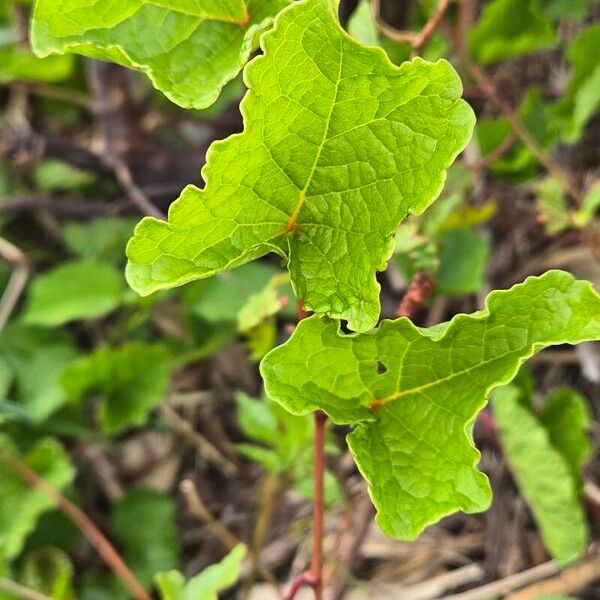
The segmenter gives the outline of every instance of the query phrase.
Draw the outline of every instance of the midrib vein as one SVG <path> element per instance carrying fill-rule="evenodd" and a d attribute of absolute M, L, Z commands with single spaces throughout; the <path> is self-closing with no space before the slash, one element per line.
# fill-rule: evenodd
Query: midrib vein
<path fill-rule="evenodd" d="M 343 58 L 343 43 L 340 39 L 339 52 L 339 68 L 332 103 L 326 119 L 326 123 L 323 136 L 316 153 L 315 159 L 304 187 L 300 192 L 293 212 L 288 222 L 284 233 L 287 234 L 295 230 L 300 211 L 306 199 L 307 191 L 310 185 L 319 162 L 325 143 L 327 142 L 333 113 L 335 107 L 337 103 L 342 72 Z"/>
<path fill-rule="evenodd" d="M 444 378 L 439 379 L 420 386 L 404 390 L 400 390 L 384 398 L 372 401 L 367 407 L 370 410 L 375 410 L 403 397 L 422 392 L 450 381 L 454 379 L 465 375 L 490 364 L 496 361 L 505 359 L 510 355 L 501 355 L 488 360 L 482 361 L 473 366 L 454 373 Z M 527 353 L 520 354 L 524 349 L 518 351 L 514 351 L 509 354 L 516 354 L 518 358 L 526 357 Z"/>

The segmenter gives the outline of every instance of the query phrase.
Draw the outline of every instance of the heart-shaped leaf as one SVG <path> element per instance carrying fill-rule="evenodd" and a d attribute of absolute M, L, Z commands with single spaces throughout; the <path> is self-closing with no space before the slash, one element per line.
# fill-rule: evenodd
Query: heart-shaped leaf
<path fill-rule="evenodd" d="M 374 273 L 384 268 L 391 253 L 395 229 L 408 212 L 422 212 L 440 192 L 448 167 L 470 139 L 474 122 L 473 112 L 461 98 L 461 81 L 448 62 L 429 63 L 418 58 L 398 68 L 391 64 L 382 49 L 362 47 L 341 28 L 330 0 L 302 0 L 278 15 L 274 28 L 262 37 L 263 55 L 246 67 L 245 78 L 250 90 L 241 104 L 246 126 L 243 133 L 211 145 L 203 175 L 208 184 L 204 190 L 189 186 L 170 210 L 168 223 L 150 218 L 142 220 L 128 248 L 128 280 L 134 289 L 144 295 L 235 267 L 274 251 L 287 260 L 296 294 L 309 310 L 347 320 L 353 330 L 366 330 L 375 325 L 379 314 L 379 288 Z"/>

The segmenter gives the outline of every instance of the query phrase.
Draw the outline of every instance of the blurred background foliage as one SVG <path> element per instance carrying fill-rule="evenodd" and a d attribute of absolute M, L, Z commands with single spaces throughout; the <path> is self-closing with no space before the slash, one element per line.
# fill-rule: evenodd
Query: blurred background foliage
<path fill-rule="evenodd" d="M 162 598 L 214 598 L 221 585 L 233 597 L 268 598 L 274 582 L 286 580 L 306 565 L 311 493 L 312 420 L 291 416 L 263 396 L 256 364 L 269 350 L 286 339 L 296 320 L 296 303 L 286 271 L 274 256 L 181 288 L 140 299 L 124 280 L 125 245 L 141 215 L 138 192 L 162 213 L 187 183 L 201 184 L 200 168 L 210 143 L 242 129 L 238 106 L 245 89 L 239 76 L 228 84 L 213 107 L 183 111 L 157 92 L 142 74 L 69 54 L 37 59 L 28 47 L 29 2 L 0 2 L 0 279 L 4 292 L 0 304 L 0 450 L 17 458 L 85 512 L 109 538 L 147 591 L 155 578 Z M 465 96 L 479 116 L 474 140 L 450 171 L 440 199 L 430 210 L 401 224 L 388 271 L 381 274 L 383 318 L 393 318 L 406 291 L 417 277 L 430 282 L 414 316 L 417 324 L 432 325 L 480 308 L 486 293 L 552 267 L 565 268 L 600 287 L 600 182 L 600 4 L 591 0 L 456 0 L 420 54 L 429 61 L 448 57 L 463 77 Z M 411 545 L 383 539 L 374 528 L 363 527 L 362 551 L 340 560 L 377 597 L 438 597 L 409 595 L 416 583 L 475 566 L 455 587 L 497 580 L 553 558 L 566 565 L 597 546 L 600 517 L 600 470 L 594 460 L 599 447 L 600 353 L 596 344 L 547 352 L 494 399 L 494 412 L 486 411 L 473 430 L 497 498 L 487 515 L 450 517 Z M 0 598 L 21 597 L 13 584 L 62 600 L 129 597 L 121 582 L 108 571 L 84 537 L 53 503 L 7 464 L 0 463 Z M 351 35 L 365 44 L 381 46 L 397 65 L 411 56 L 410 31 L 418 32 L 436 10 L 438 0 L 366 1 L 342 1 L 340 14 Z M 353 498 L 361 481 L 346 452 L 341 429 L 328 430 L 327 502 L 332 525 L 327 541 L 335 558 L 339 530 L 354 530 Z M 594 577 L 579 581 L 578 598 L 597 598 L 600 590 Z M 217 570 L 184 583 L 233 549 Z M 244 561 L 240 540 L 250 548 Z M 348 577 L 333 589 L 346 589 Z"/>

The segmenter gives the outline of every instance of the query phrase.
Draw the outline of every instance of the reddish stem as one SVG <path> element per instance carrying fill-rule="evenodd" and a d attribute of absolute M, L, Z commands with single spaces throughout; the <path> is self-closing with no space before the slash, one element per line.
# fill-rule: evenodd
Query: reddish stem
<path fill-rule="evenodd" d="M 323 592 L 322 576 L 323 564 L 323 535 L 324 513 L 324 480 L 325 458 L 324 446 L 325 442 L 325 426 L 327 415 L 321 411 L 314 412 L 315 434 L 314 457 L 314 481 L 313 524 L 312 554 L 310 571 L 301 574 L 294 580 L 285 600 L 293 600 L 302 587 L 309 586 L 314 590 L 316 600 L 323 600 Z"/>
<path fill-rule="evenodd" d="M 314 414 L 315 431 L 314 448 L 314 486 L 313 519 L 312 554 L 310 571 L 300 574 L 293 582 L 285 600 L 293 600 L 302 587 L 309 586 L 313 588 L 315 595 L 315 600 L 322 600 L 323 594 L 322 574 L 323 566 L 323 539 L 324 505 L 325 433 L 326 413 L 317 410 Z M 296 312 L 298 322 L 307 317 L 308 313 L 304 310 L 301 300 L 297 300 Z"/>
<path fill-rule="evenodd" d="M 298 322 L 308 317 L 309 313 L 303 308 L 303 305 L 302 300 L 297 300 L 296 303 L 296 317 Z"/>
<path fill-rule="evenodd" d="M 314 495 L 313 536 L 313 542 L 311 568 L 311 575 L 314 582 L 313 588 L 315 592 L 315 596 L 316 600 L 322 600 L 323 592 L 322 579 L 323 557 L 323 534 L 324 512 L 324 467 L 325 423 L 327 418 L 324 412 L 318 411 L 314 414 L 315 430 L 314 467 Z"/>
<path fill-rule="evenodd" d="M 435 11 L 416 38 L 413 43 L 413 56 L 418 56 L 431 37 L 438 28 L 449 5 L 449 0 L 439 0 L 438 4 Z"/>
<path fill-rule="evenodd" d="M 415 274 L 413 279 L 399 306 L 396 317 L 407 317 L 413 319 L 421 308 L 427 301 L 433 291 L 435 283 L 432 277 L 424 272 L 420 271 Z"/>
<path fill-rule="evenodd" d="M 294 600 L 298 592 L 305 586 L 309 586 L 314 588 L 315 582 L 309 572 L 305 572 L 298 576 L 293 582 L 288 593 L 285 598 L 285 600 Z"/>

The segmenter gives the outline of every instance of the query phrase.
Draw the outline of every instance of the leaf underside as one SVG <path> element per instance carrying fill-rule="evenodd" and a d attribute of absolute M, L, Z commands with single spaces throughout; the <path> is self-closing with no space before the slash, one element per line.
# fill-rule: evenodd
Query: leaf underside
<path fill-rule="evenodd" d="M 475 468 L 480 456 L 470 440 L 469 429 L 492 389 L 511 380 L 524 361 L 547 346 L 600 338 L 600 298 L 587 282 L 580 282 L 562 271 L 551 271 L 540 277 L 533 277 L 507 291 L 493 292 L 488 298 L 485 310 L 471 315 L 458 315 L 449 323 L 420 330 L 407 319 L 382 322 L 379 328 L 365 335 L 341 335 L 338 323 L 314 317 L 301 321 L 290 340 L 267 355 L 260 366 L 268 395 L 296 415 L 323 409 L 337 423 L 357 426 L 347 439 L 378 512 L 377 521 L 385 533 L 403 539 L 414 539 L 426 526 L 455 511 L 476 512 L 487 509 L 491 495 L 487 478 Z"/>
<path fill-rule="evenodd" d="M 588 542 L 587 524 L 580 498 L 581 483 L 580 470 L 582 462 L 590 456 L 591 448 L 585 433 L 591 421 L 584 402 L 573 390 L 558 390 L 549 398 L 540 414 L 536 415 L 530 398 L 516 385 L 511 384 L 494 392 L 493 406 L 504 450 L 518 484 L 531 509 L 539 527 L 546 546 L 554 558 L 563 565 L 577 559 L 584 551 Z"/>
<path fill-rule="evenodd" d="M 247 61 L 252 50 L 254 37 L 290 0 L 165 0 L 37 0 L 33 16 L 31 37 L 34 50 L 41 57 L 53 54 L 75 53 L 117 63 L 145 73 L 156 87 L 174 102 L 186 108 L 206 108 L 216 100 L 223 86 L 237 75 Z"/>
<path fill-rule="evenodd" d="M 287 260 L 294 288 L 307 310 L 347 320 L 351 329 L 361 331 L 375 326 L 379 313 L 379 289 L 374 272 L 384 269 L 392 248 L 394 231 L 408 212 L 422 212 L 439 194 L 445 178 L 445 170 L 470 139 L 474 123 L 473 112 L 460 97 L 462 89 L 459 77 L 447 62 L 427 63 L 419 58 L 398 68 L 391 64 L 381 49 L 361 46 L 342 30 L 329 0 L 303 0 L 282 11 L 260 42 L 265 54 L 251 62 L 244 72 L 249 91 L 241 105 L 245 121 L 244 132 L 212 145 L 203 172 L 206 188 L 187 187 L 169 211 L 169 223 L 147 218 L 140 223 L 128 247 L 129 263 L 127 273 L 130 286 L 143 295 L 235 267 L 273 251 Z"/>

